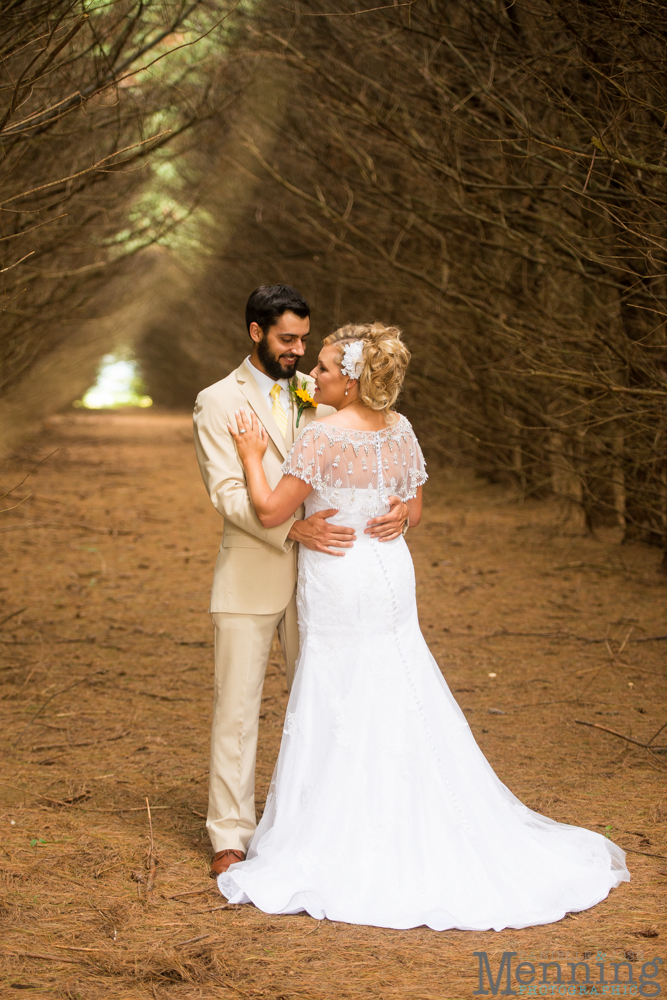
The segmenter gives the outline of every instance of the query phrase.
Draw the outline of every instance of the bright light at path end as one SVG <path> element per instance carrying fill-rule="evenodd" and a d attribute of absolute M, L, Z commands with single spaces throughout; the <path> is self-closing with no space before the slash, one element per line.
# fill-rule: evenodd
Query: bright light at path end
<path fill-rule="evenodd" d="M 142 387 L 136 361 L 119 360 L 113 355 L 105 355 L 101 361 L 96 384 L 85 393 L 81 400 L 77 400 L 73 405 L 93 409 L 112 408 L 125 406 L 136 407 L 148 407 L 152 405 L 152 399 L 141 392 Z"/>

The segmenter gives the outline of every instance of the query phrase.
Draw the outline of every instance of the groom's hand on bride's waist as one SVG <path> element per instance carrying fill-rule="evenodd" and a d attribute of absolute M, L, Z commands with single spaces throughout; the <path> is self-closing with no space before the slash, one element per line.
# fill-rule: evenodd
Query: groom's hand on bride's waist
<path fill-rule="evenodd" d="M 287 538 L 295 540 L 309 549 L 337 556 L 342 556 L 346 553 L 341 549 L 351 548 L 356 538 L 354 529 L 330 523 L 326 520 L 338 512 L 336 508 L 316 512 L 303 520 L 294 521 Z"/>
<path fill-rule="evenodd" d="M 395 496 L 389 497 L 390 509 L 388 513 L 372 519 L 368 521 L 368 527 L 364 528 L 365 533 L 382 541 L 392 540 L 404 533 L 404 528 L 407 524 L 409 513 L 408 505 Z"/>

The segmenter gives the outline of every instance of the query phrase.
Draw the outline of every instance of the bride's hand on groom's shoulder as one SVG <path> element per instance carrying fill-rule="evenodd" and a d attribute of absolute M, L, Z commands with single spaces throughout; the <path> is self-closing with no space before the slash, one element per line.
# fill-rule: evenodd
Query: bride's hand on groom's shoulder
<path fill-rule="evenodd" d="M 255 457 L 261 458 L 266 451 L 268 444 L 268 435 L 265 429 L 259 422 L 253 412 L 249 416 L 242 407 L 235 412 L 236 430 L 230 422 L 226 425 L 235 441 L 240 458 L 244 462 Z"/>

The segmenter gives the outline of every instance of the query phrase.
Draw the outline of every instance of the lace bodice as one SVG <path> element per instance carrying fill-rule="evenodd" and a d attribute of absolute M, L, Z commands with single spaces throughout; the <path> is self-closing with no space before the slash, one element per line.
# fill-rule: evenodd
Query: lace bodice
<path fill-rule="evenodd" d="M 405 501 L 415 497 L 417 488 L 427 480 L 423 454 L 409 421 L 402 414 L 395 424 L 380 431 L 360 431 L 316 421 L 309 424 L 298 437 L 283 467 L 283 473 L 293 475 L 310 484 L 325 506 L 372 515 L 386 508 L 388 497 L 394 495 Z"/>

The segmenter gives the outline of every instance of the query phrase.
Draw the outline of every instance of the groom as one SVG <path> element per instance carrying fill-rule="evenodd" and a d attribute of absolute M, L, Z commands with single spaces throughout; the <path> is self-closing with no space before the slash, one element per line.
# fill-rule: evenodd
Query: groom
<path fill-rule="evenodd" d="M 194 412 L 194 439 L 200 470 L 212 502 L 224 519 L 223 536 L 214 572 L 210 606 L 215 630 L 215 671 L 207 827 L 214 853 L 210 874 L 215 877 L 243 858 L 256 825 L 254 793 L 256 751 L 263 681 L 276 628 L 286 665 L 288 686 L 291 686 L 298 649 L 296 606 L 297 543 L 337 558 L 356 541 L 353 529 L 328 523 L 335 510 L 320 511 L 304 519 L 303 508 L 277 528 L 262 528 L 247 493 L 244 471 L 226 424 L 236 427 L 235 410 L 253 411 L 268 432 L 269 443 L 263 462 L 269 485 L 274 489 L 282 475 L 282 465 L 298 433 L 313 419 L 334 412 L 327 406 L 304 408 L 296 428 L 298 409 L 289 383 L 296 376 L 299 389 L 304 375 L 296 370 L 300 358 L 304 355 L 310 330 L 310 309 L 301 295 L 289 285 L 257 287 L 246 304 L 246 323 L 252 343 L 251 353 L 236 370 L 198 395 Z M 407 505 L 396 501 L 387 514 L 373 520 L 366 532 L 386 540 L 399 536 L 407 519 Z"/>

